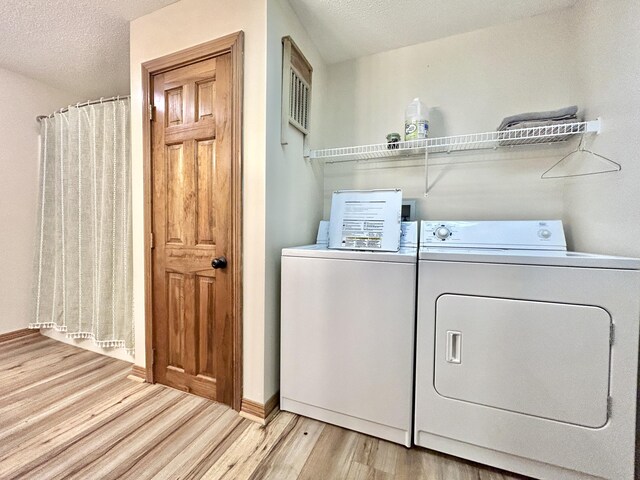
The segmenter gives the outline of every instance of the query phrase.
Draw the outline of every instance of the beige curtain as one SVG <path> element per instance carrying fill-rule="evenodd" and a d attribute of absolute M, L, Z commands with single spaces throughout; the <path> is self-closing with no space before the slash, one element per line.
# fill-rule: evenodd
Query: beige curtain
<path fill-rule="evenodd" d="M 133 354 L 134 336 L 132 312 L 132 280 L 130 154 L 130 101 L 126 99 L 70 108 L 67 112 L 41 120 L 40 194 L 35 256 L 34 313 L 29 328 L 54 328 L 72 338 L 89 338 L 102 348 L 124 348 Z"/>

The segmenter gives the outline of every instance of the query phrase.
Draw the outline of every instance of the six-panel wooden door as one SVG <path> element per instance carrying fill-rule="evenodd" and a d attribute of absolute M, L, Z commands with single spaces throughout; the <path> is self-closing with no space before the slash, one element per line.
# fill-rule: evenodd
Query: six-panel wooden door
<path fill-rule="evenodd" d="M 231 255 L 231 229 L 233 218 L 231 199 L 232 139 L 231 131 L 232 99 L 232 61 L 230 52 L 222 55 L 152 76 L 154 112 L 152 127 L 152 216 L 153 239 L 152 262 L 154 341 L 153 373 L 155 381 L 231 405 L 233 401 L 233 369 L 232 365 L 233 341 L 232 262 L 225 268 L 213 269 L 212 261 Z"/>

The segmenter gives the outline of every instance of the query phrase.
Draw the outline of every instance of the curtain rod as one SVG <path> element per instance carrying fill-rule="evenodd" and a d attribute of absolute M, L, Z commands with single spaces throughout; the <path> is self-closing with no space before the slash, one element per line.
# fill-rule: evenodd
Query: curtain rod
<path fill-rule="evenodd" d="M 115 96 L 107 98 L 102 97 L 96 100 L 88 100 L 90 101 L 76 103 L 75 105 L 69 105 L 58 110 L 49 115 L 40 115 L 36 117 L 36 121 L 40 121 L 47 118 L 53 118 L 56 113 L 60 114 L 63 113 L 68 112 L 70 108 L 74 107 L 78 108 L 79 107 L 87 106 L 95 104 L 100 104 L 109 102 L 122 100 L 130 98 L 130 94 L 125 96 Z"/>

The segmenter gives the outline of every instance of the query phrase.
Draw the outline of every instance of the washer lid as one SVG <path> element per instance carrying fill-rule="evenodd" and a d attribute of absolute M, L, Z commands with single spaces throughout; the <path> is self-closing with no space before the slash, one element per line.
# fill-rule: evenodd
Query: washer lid
<path fill-rule="evenodd" d="M 404 263 L 417 263 L 417 247 L 401 247 L 399 251 L 395 252 L 367 251 L 358 251 L 329 249 L 326 245 L 313 245 L 285 248 L 282 251 L 282 257 L 299 257 L 350 260 L 369 261 Z"/>
<path fill-rule="evenodd" d="M 419 253 L 419 260 L 483 263 L 560 266 L 621 269 L 640 270 L 640 259 L 634 258 L 610 256 L 578 252 L 562 251 L 522 250 L 479 248 L 447 248 L 421 247 Z"/>

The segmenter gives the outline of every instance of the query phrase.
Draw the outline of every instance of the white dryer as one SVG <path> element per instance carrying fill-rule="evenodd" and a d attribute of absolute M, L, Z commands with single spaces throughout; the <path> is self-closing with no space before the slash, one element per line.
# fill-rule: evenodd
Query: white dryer
<path fill-rule="evenodd" d="M 567 252 L 561 221 L 483 222 L 424 222 L 421 226 L 418 285 L 415 426 L 415 444 L 541 479 L 569 479 L 602 478 L 620 480 L 633 478 L 640 300 L 640 260 Z"/>
<path fill-rule="evenodd" d="M 289 411 L 405 445 L 411 446 L 412 431 L 413 380 L 417 251 L 417 224 L 411 221 L 408 238 L 404 230 L 399 252 L 379 252 L 332 250 L 323 244 L 282 249 L 281 328 L 281 372 L 280 409 Z"/>

